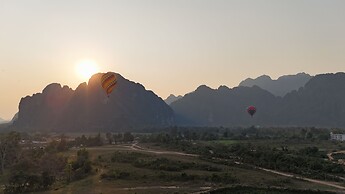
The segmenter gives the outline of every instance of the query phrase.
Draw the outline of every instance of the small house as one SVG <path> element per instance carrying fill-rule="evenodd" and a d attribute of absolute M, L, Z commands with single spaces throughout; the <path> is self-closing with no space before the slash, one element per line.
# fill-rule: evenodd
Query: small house
<path fill-rule="evenodd" d="M 330 139 L 332 140 L 341 141 L 345 141 L 345 134 L 335 134 L 331 132 L 330 135 Z"/>

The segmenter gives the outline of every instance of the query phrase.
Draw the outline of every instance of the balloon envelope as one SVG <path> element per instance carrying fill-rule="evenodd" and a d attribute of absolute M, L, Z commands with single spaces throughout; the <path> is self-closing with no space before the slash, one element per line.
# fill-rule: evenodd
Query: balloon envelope
<path fill-rule="evenodd" d="M 103 74 L 101 78 L 101 83 L 102 87 L 106 93 L 109 98 L 110 93 L 113 91 L 113 90 L 117 82 L 117 80 L 115 74 L 116 73 L 108 72 L 104 74 Z"/>
<path fill-rule="evenodd" d="M 249 113 L 252 117 L 256 112 L 256 108 L 253 106 L 249 106 L 247 109 L 248 115 Z"/>

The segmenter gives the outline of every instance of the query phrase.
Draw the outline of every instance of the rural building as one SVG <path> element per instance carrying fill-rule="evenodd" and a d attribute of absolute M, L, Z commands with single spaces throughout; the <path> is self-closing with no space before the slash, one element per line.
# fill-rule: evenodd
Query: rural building
<path fill-rule="evenodd" d="M 345 134 L 333 134 L 331 131 L 330 135 L 330 139 L 332 140 L 341 141 L 345 141 Z"/>

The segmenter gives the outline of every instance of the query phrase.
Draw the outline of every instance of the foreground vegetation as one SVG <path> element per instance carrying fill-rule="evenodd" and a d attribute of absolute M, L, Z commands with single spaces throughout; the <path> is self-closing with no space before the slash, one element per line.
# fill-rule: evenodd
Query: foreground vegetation
<path fill-rule="evenodd" d="M 272 129 L 259 129 L 252 127 L 252 128 L 240 130 L 236 129 L 232 131 L 227 129 L 208 131 L 200 131 L 184 129 L 179 130 L 175 128 L 169 133 L 162 133 L 152 134 L 143 138 L 143 142 L 152 142 L 157 146 L 182 151 L 189 153 L 198 154 L 206 159 L 216 158 L 223 159 L 227 163 L 240 162 L 260 167 L 292 173 L 322 180 L 337 181 L 343 181 L 343 175 L 345 171 L 345 166 L 337 164 L 332 161 L 327 160 L 327 153 L 332 151 L 341 150 L 345 150 L 345 144 L 341 142 L 332 142 L 325 137 L 330 132 L 327 130 L 322 130 L 313 128 L 309 129 L 276 129 L 276 131 Z M 341 158 L 339 154 L 334 157 Z M 202 140 L 207 139 L 208 141 Z"/>
<path fill-rule="evenodd" d="M 29 134 L 13 132 L 1 134 L 1 162 L 2 168 L 0 181 L 4 186 L 4 193 L 40 192 L 45 193 L 180 193 L 207 191 L 213 193 L 235 192 L 254 193 L 318 193 L 317 190 L 326 191 L 337 191 L 339 188 L 309 182 L 296 177 L 302 176 L 325 181 L 334 182 L 340 186 L 345 186 L 343 182 L 344 166 L 328 160 L 327 153 L 344 149 L 343 143 L 326 140 L 325 134 L 330 132 L 317 129 L 277 129 L 279 133 L 271 129 L 236 129 L 214 128 L 210 129 L 194 128 L 169 128 L 165 132 L 143 133 L 98 133 L 86 135 L 74 135 Z M 295 174 L 289 177 L 262 170 L 260 168 L 275 170 L 279 172 Z M 336 159 L 341 159 L 343 154 L 333 154 Z"/>
<path fill-rule="evenodd" d="M 329 194 L 333 192 L 322 191 L 304 190 L 289 189 L 273 188 L 260 188 L 241 186 L 234 186 L 236 187 L 218 189 L 213 191 L 208 192 L 211 194 L 230 194 L 228 193 L 235 194 L 244 194 L 242 193 L 251 194 L 322 194 Z"/>

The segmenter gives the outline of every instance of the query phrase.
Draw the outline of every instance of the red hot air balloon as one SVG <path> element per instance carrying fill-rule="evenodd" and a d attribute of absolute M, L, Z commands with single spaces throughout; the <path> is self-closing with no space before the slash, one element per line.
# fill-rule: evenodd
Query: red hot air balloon
<path fill-rule="evenodd" d="M 113 90 L 117 82 L 117 80 L 115 74 L 116 73 L 108 72 L 104 74 L 103 74 L 101 78 L 101 83 L 102 87 L 106 93 L 109 98 L 110 93 L 113 91 Z"/>
<path fill-rule="evenodd" d="M 252 115 L 251 116 L 252 118 L 253 116 L 256 112 L 256 108 L 253 106 L 249 106 L 247 109 L 248 114 Z"/>

